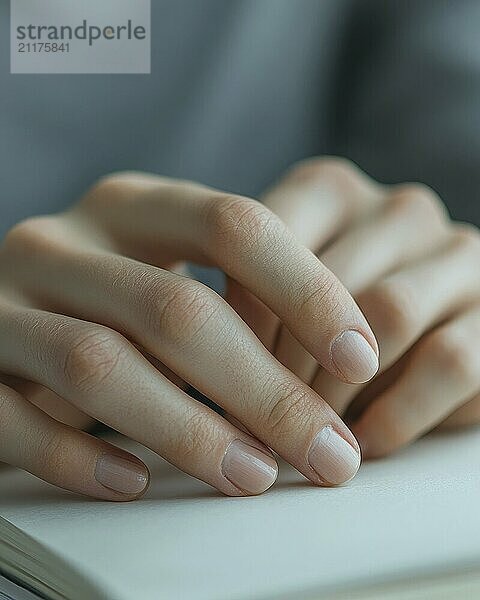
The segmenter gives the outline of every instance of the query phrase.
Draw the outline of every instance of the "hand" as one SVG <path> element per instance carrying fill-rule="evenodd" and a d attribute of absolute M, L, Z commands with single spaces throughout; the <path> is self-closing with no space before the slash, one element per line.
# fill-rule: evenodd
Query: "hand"
<path fill-rule="evenodd" d="M 366 320 L 346 290 L 309 250 L 305 249 L 275 215 L 255 201 L 189 183 L 135 173 L 108 176 L 93 187 L 79 203 L 63 214 L 29 219 L 10 231 L 0 251 L 0 406 L 0 460 L 25 469 L 56 485 L 103 499 L 128 500 L 138 497 L 148 485 L 148 470 L 137 458 L 70 425 L 82 423 L 82 414 L 58 413 L 62 400 L 152 449 L 180 468 L 230 495 L 258 494 L 268 488 L 276 479 L 277 463 L 267 447 L 271 447 L 316 484 L 339 484 L 353 477 L 361 461 L 356 440 L 334 411 L 314 392 L 274 358 L 230 306 L 209 288 L 176 273 L 184 260 L 218 266 L 269 307 L 329 373 L 346 381 L 367 381 L 378 368 L 377 344 Z M 181 390 L 181 380 L 188 382 L 225 409 L 237 427 Z"/>
<path fill-rule="evenodd" d="M 229 281 L 227 299 L 279 360 L 329 402 L 339 415 L 346 417 L 360 443 L 364 457 L 378 457 L 389 453 L 409 443 L 438 425 L 455 426 L 480 422 L 480 232 L 475 226 L 451 222 L 443 204 L 432 190 L 418 184 L 384 186 L 375 182 L 346 161 L 328 158 L 307 160 L 292 169 L 280 183 L 265 195 L 265 204 L 288 224 L 299 240 L 318 255 L 354 296 L 372 327 L 380 346 L 380 367 L 378 376 L 367 385 L 348 385 L 334 378 L 309 354 L 270 310 L 236 282 Z"/>

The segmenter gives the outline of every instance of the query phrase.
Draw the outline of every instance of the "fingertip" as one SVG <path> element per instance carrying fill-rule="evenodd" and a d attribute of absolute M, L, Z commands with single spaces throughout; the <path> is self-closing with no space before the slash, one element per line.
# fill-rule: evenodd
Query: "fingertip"
<path fill-rule="evenodd" d="M 273 455 L 251 445 L 240 439 L 236 439 L 230 443 L 225 453 L 222 463 L 222 472 L 225 478 L 245 495 L 258 495 L 263 493 L 269 489 L 276 481 L 278 474 L 278 465 Z"/>
<path fill-rule="evenodd" d="M 362 419 L 350 427 L 355 436 L 360 447 L 363 459 L 366 460 L 379 459 L 389 454 L 393 449 L 386 441 L 385 437 L 376 433 L 377 429 L 381 431 L 381 427 L 372 429 L 368 420 L 364 421 L 362 417 Z"/>
<path fill-rule="evenodd" d="M 351 480 L 356 474 L 360 466 L 361 460 L 360 449 L 356 443 L 353 445 L 348 441 L 331 425 L 325 425 L 318 433 L 315 437 L 310 447 L 308 458 L 309 465 L 317 474 L 320 478 L 323 485 L 332 486 L 343 484 Z"/>
<path fill-rule="evenodd" d="M 141 460 L 134 456 L 129 454 L 122 455 L 115 453 L 103 453 L 97 459 L 95 466 L 94 476 L 97 483 L 107 489 L 115 493 L 115 500 L 122 500 L 118 495 L 124 496 L 126 501 L 140 498 L 145 494 L 149 486 L 150 480 L 150 474 L 148 468 Z"/>
<path fill-rule="evenodd" d="M 378 371 L 379 367 L 379 362 L 378 347 L 376 350 L 361 332 L 357 330 L 345 330 L 337 336 L 332 343 L 330 352 L 332 362 L 338 372 L 337 375 L 348 383 L 353 383 L 357 384 L 364 383 L 373 378 Z"/>

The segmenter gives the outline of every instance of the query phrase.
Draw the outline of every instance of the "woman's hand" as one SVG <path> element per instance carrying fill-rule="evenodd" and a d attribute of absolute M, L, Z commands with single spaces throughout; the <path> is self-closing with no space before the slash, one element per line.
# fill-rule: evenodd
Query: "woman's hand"
<path fill-rule="evenodd" d="M 64 214 L 28 219 L 10 231 L 0 251 L 0 459 L 64 488 L 110 500 L 130 500 L 142 494 L 148 483 L 148 470 L 137 458 L 72 426 L 82 424 L 82 414 L 62 414 L 68 425 L 57 420 L 62 400 L 154 450 L 172 463 L 230 495 L 259 494 L 272 485 L 278 473 L 271 447 L 313 482 L 322 485 L 339 484 L 353 477 L 361 460 L 355 438 L 329 405 L 269 353 L 225 300 L 201 284 L 176 273 L 184 260 L 218 266 L 281 320 L 327 372 L 346 381 L 364 382 L 372 377 L 378 368 L 377 345 L 368 323 L 347 291 L 313 254 L 301 244 L 272 212 L 251 199 L 229 195 L 199 185 L 135 173 L 124 173 L 100 180 L 78 204 Z M 226 410 L 232 422 L 192 399 L 180 387 L 186 381 Z"/>
<path fill-rule="evenodd" d="M 356 299 L 372 327 L 380 346 L 380 368 L 378 376 L 367 385 L 349 385 L 332 377 L 301 345 L 271 311 L 237 283 L 229 281 L 227 299 L 279 360 L 323 397 L 339 414 L 346 417 L 359 441 L 365 458 L 383 456 L 410 442 L 440 424 L 447 426 L 480 422 L 480 232 L 475 226 L 451 222 L 443 204 L 432 190 L 417 184 L 383 186 L 370 179 L 354 166 L 340 159 L 310 159 L 293 168 L 279 184 L 265 195 L 265 204 L 288 225 L 300 241 L 317 254 L 322 262 L 339 278 Z"/>

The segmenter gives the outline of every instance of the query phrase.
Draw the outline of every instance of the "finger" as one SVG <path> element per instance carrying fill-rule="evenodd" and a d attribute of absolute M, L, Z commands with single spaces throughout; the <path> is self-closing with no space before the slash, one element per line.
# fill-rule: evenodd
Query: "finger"
<path fill-rule="evenodd" d="M 10 387 L 23 396 L 31 403 L 56 420 L 75 428 L 86 430 L 95 424 L 94 419 L 84 413 L 47 388 L 34 383 L 10 376 L 6 376 L 2 374 L 0 377 L 0 382 Z"/>
<path fill-rule="evenodd" d="M 261 301 L 245 288 L 232 279 L 228 277 L 225 298 L 227 302 L 255 333 L 262 343 L 273 353 L 278 335 L 280 321 L 276 315 Z"/>
<path fill-rule="evenodd" d="M 300 343 L 281 322 L 275 314 L 261 301 L 250 292 L 232 279 L 228 279 L 225 299 L 232 308 L 239 314 L 268 350 L 285 366 L 305 383 L 310 384 L 313 375 L 316 371 L 318 364 L 315 358 L 305 350 Z"/>
<path fill-rule="evenodd" d="M 440 429 L 451 429 L 474 425 L 478 425 L 480 422 L 480 394 L 477 395 L 459 408 L 452 414 L 447 417 L 439 426 Z"/>
<path fill-rule="evenodd" d="M 45 301 L 56 300 L 55 309 L 111 327 L 144 348 L 195 388 L 240 421 L 246 428 L 317 484 L 338 484 L 350 479 L 358 468 L 360 459 L 354 437 L 326 403 L 273 358 L 247 326 L 221 297 L 198 282 L 125 258 L 100 255 L 64 258 L 63 267 L 57 260 L 54 281 L 42 287 L 40 279 L 34 283 L 40 286 Z M 126 426 L 113 410 L 100 416 L 90 400 L 89 413 L 124 430 Z M 168 391 L 168 407 L 160 410 L 175 413 L 172 401 L 182 403 L 181 391 Z M 113 396 L 118 401 L 119 392 L 116 388 L 110 390 L 111 399 L 104 393 L 102 402 L 111 404 Z M 140 365 L 130 369 L 135 380 L 147 369 Z M 155 415 L 155 408 L 138 408 L 134 414 Z M 138 428 L 127 433 L 137 440 L 144 430 Z M 95 343 L 95 335 L 92 341 L 84 343 L 82 355 Z M 140 381 L 143 389 L 149 376 L 147 372 Z M 177 429 L 188 428 L 188 423 L 179 424 Z M 208 430 L 205 426 L 203 434 L 197 434 L 204 439 Z M 63 292 L 56 288 L 61 283 Z M 121 366 L 113 365 L 116 372 Z M 135 404 L 143 401 L 136 398 Z"/>
<path fill-rule="evenodd" d="M 184 390 L 187 388 L 187 384 L 175 373 L 170 370 L 167 366 L 162 363 L 154 356 L 148 352 L 138 344 L 135 346 L 140 353 L 161 373 L 166 377 L 173 383 L 178 387 Z"/>
<path fill-rule="evenodd" d="M 102 440 L 97 439 L 55 420 L 30 403 L 22 396 L 7 386 L 0 384 L 0 418 L 2 434 L 0 438 L 0 460 L 14 466 L 24 469 L 50 483 L 68 490 L 105 500 L 118 501 L 134 500 L 143 494 L 148 487 L 149 475 L 147 467 L 136 457 Z"/>
<path fill-rule="evenodd" d="M 354 224 L 323 251 L 320 255 L 320 259 L 342 282 L 351 294 L 355 296 L 391 271 L 427 255 L 444 243 L 447 233 L 445 208 L 434 192 L 423 186 L 411 184 L 395 187 L 384 204 L 377 211 L 369 213 L 369 217 Z M 311 383 L 317 371 L 317 364 L 286 331 L 281 333 L 276 350 L 278 359 L 289 368 Z M 326 373 L 319 378 L 329 378 Z"/>
<path fill-rule="evenodd" d="M 282 219 L 302 244 L 314 252 L 318 251 L 341 230 L 361 216 L 377 208 L 383 204 L 385 188 L 366 175 L 354 164 L 344 159 L 332 157 L 306 159 L 293 166 L 279 182 L 269 190 L 262 198 L 263 203 Z"/>
<path fill-rule="evenodd" d="M 352 294 L 356 295 L 391 271 L 426 256 L 444 244 L 447 237 L 447 214 L 444 206 L 436 194 L 425 186 L 417 184 L 410 184 L 395 187 L 382 207 L 367 220 L 362 221 L 353 226 L 319 255 L 323 263 L 336 274 Z"/>
<path fill-rule="evenodd" d="M 261 493 L 271 486 L 277 475 L 276 463 L 267 448 L 251 437 L 238 430 L 213 411 L 191 398 L 161 374 L 121 335 L 107 328 L 47 312 L 4 305 L 0 313 L 0 368 L 5 372 L 34 381 L 50 388 L 77 407 L 104 423 L 147 446 L 184 471 L 211 484 L 224 493 L 235 496 Z"/>
<path fill-rule="evenodd" d="M 276 340 L 275 351 L 275 355 L 279 361 L 306 383 L 310 385 L 312 379 L 319 368 L 318 363 L 314 357 L 308 352 L 303 347 L 296 338 L 295 339 L 287 328 L 280 326 Z M 340 379 L 334 378 L 335 380 L 340 382 Z M 346 383 L 344 385 L 351 385 Z"/>
<path fill-rule="evenodd" d="M 366 381 L 374 375 L 378 366 L 377 345 L 371 329 L 350 295 L 330 271 L 324 267 L 316 257 L 299 242 L 278 217 L 257 202 L 246 198 L 223 194 L 204 187 L 170 182 L 137 176 L 129 180 L 128 192 L 119 193 L 118 181 L 90 197 L 88 205 L 89 217 L 96 228 L 100 226 L 115 240 L 122 252 L 143 260 L 151 247 L 148 263 L 153 261 L 161 248 L 163 255 L 176 255 L 177 260 L 194 258 L 208 264 L 215 264 L 267 305 L 330 373 L 349 381 Z"/>
<path fill-rule="evenodd" d="M 444 319 L 480 294 L 480 281 L 478 277 L 478 268 L 479 244 L 476 233 L 468 227 L 462 226 L 456 228 L 448 244 L 422 262 L 407 266 L 389 275 L 360 294 L 358 300 L 375 330 L 381 350 L 381 361 L 379 373 L 382 373 L 396 361 L 430 328 Z M 326 374 L 319 371 L 312 384 L 333 406 L 342 415 L 349 403 L 359 391 L 358 387 L 340 385 Z"/>
<path fill-rule="evenodd" d="M 379 204 L 383 194 L 382 187 L 364 174 L 355 166 L 341 159 L 327 157 L 321 159 L 315 158 L 302 161 L 289 170 L 285 176 L 262 197 L 263 203 L 281 218 L 302 244 L 314 252 L 318 251 L 342 229 L 356 218 L 371 210 Z M 317 364 L 316 360 L 280 322 L 274 313 L 254 296 L 242 287 L 241 293 L 235 288 L 239 285 L 234 283 L 227 287 L 226 299 L 258 335 L 268 348 L 272 350 L 280 361 L 304 381 L 310 383 Z"/>
<path fill-rule="evenodd" d="M 450 321 L 434 330 L 419 342 L 412 351 L 400 376 L 395 383 L 368 406 L 353 428 L 360 442 L 364 455 L 368 457 L 376 457 L 384 455 L 414 440 L 437 425 L 458 407 L 465 403 L 480 390 L 480 346 L 477 340 L 480 339 L 480 308 L 476 308 Z"/>

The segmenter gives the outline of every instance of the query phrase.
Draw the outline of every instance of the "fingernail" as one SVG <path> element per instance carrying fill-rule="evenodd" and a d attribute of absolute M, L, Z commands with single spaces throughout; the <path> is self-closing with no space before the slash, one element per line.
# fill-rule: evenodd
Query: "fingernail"
<path fill-rule="evenodd" d="M 340 334 L 332 343 L 331 350 L 332 360 L 337 368 L 347 381 L 354 383 L 363 383 L 371 379 L 378 370 L 379 366 L 378 356 L 372 347 L 359 331 L 351 330 L 347 330 Z"/>
<path fill-rule="evenodd" d="M 355 449 L 329 425 L 323 428 L 315 437 L 310 448 L 308 459 L 310 466 L 314 469 L 321 479 L 330 484 L 337 485 L 352 479 L 358 470 L 361 461 L 359 452 Z"/>
<path fill-rule="evenodd" d="M 138 463 L 115 455 L 109 455 L 105 454 L 98 458 L 95 470 L 95 477 L 98 482 L 104 486 L 114 491 L 126 494 L 138 494 L 146 488 L 149 480 L 149 474 L 147 469 L 142 463 Z"/>
<path fill-rule="evenodd" d="M 259 494 L 265 491 L 275 482 L 278 472 L 278 467 L 275 459 L 256 448 L 247 444 L 240 440 L 234 440 L 228 447 L 222 463 L 222 471 L 225 477 L 235 486 L 245 492 L 252 494 Z"/>

